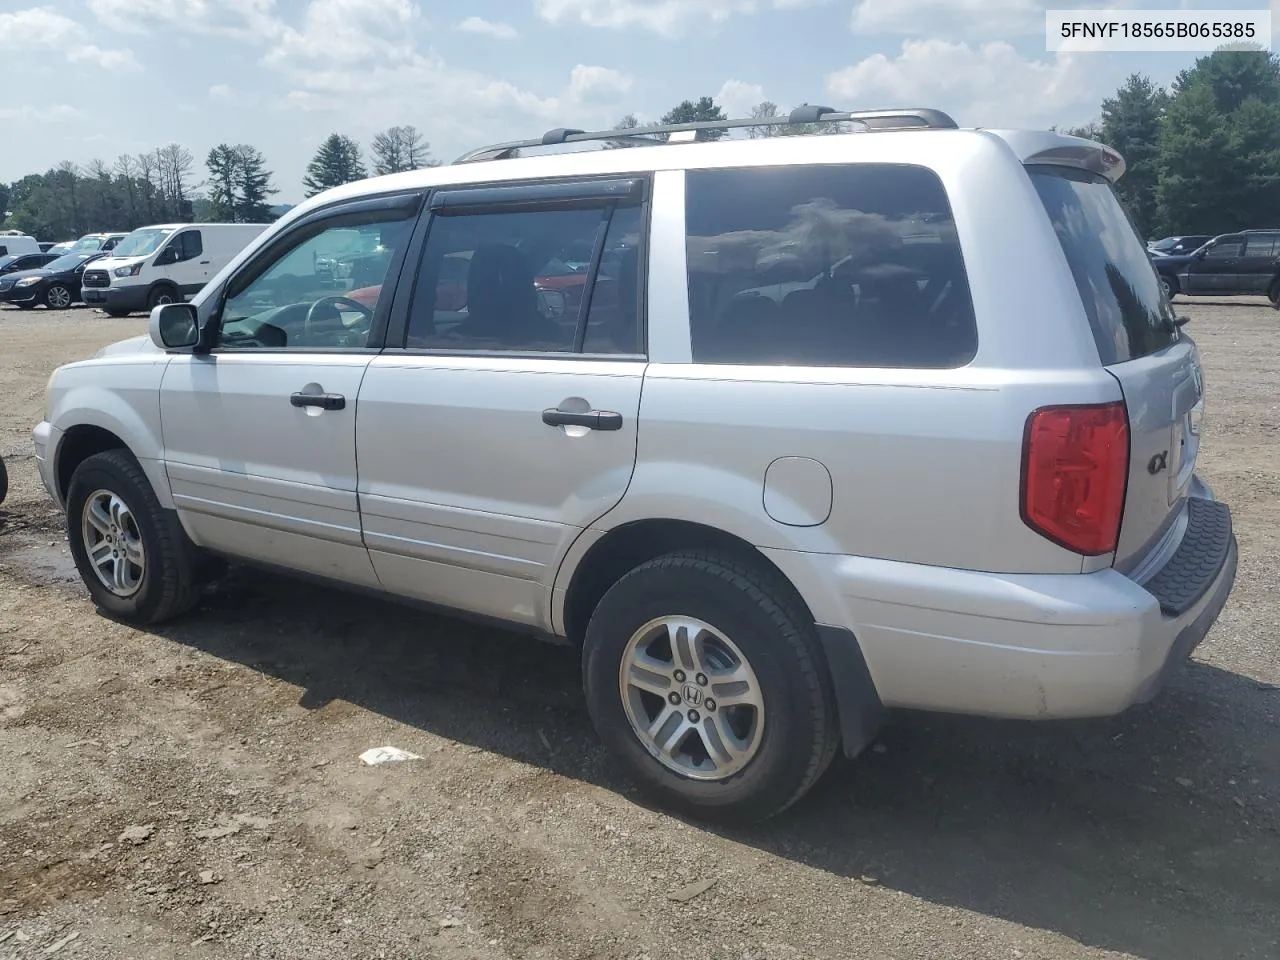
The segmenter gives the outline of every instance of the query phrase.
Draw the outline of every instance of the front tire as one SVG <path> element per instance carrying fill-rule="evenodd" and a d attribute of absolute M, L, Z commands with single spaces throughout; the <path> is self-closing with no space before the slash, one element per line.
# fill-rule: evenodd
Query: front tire
<path fill-rule="evenodd" d="M 1166 297 L 1170 302 L 1176 296 L 1179 291 L 1177 281 L 1161 273 L 1160 278 L 1160 282 Z"/>
<path fill-rule="evenodd" d="M 834 695 L 813 625 L 800 611 L 779 577 L 720 552 L 681 552 L 653 559 L 625 575 L 605 594 L 588 624 L 583 659 L 587 706 L 599 736 L 638 786 L 659 804 L 690 816 L 728 821 L 760 821 L 780 813 L 806 793 L 829 766 L 839 742 Z"/>
<path fill-rule="evenodd" d="M 110 316 L 117 319 L 127 317 L 131 311 L 117 307 L 103 307 L 104 311 Z"/>
<path fill-rule="evenodd" d="M 1274 309 L 1280 310 L 1280 279 L 1272 283 L 1268 291 L 1267 295 L 1270 303 Z"/>
<path fill-rule="evenodd" d="M 86 458 L 74 471 L 68 490 L 66 523 L 69 545 L 79 572 L 95 604 L 110 617 L 134 624 L 154 624 L 177 616 L 192 608 L 200 597 L 200 586 L 197 574 L 198 553 L 185 534 L 174 512 L 163 509 L 136 459 L 124 450 L 112 450 Z"/>
<path fill-rule="evenodd" d="M 150 291 L 147 301 L 147 305 L 148 311 L 153 310 L 158 306 L 165 304 L 179 302 L 181 298 L 179 296 L 176 289 L 167 285 L 161 285 Z"/>

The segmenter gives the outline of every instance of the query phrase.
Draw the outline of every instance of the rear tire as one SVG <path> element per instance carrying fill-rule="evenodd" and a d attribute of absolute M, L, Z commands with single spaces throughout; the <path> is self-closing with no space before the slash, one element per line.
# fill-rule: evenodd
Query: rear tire
<path fill-rule="evenodd" d="M 0 458 L 0 502 L 2 504 L 7 496 L 8 488 L 8 479 L 7 468 L 2 458 Z"/>
<path fill-rule="evenodd" d="M 814 627 L 775 575 L 721 552 L 677 552 L 651 560 L 622 577 L 605 595 L 592 616 L 586 634 L 582 663 L 587 704 L 598 735 L 641 790 L 661 805 L 687 815 L 730 822 L 757 821 L 777 815 L 803 796 L 828 768 L 840 741 L 832 686 Z"/>
<path fill-rule="evenodd" d="M 199 552 L 186 535 L 174 512 L 163 508 L 136 459 L 126 451 L 117 449 L 89 456 L 75 469 L 68 488 L 66 524 L 70 549 L 81 576 L 96 606 L 110 617 L 137 625 L 153 624 L 176 617 L 192 608 L 201 597 L 198 573 Z"/>
<path fill-rule="evenodd" d="M 108 315 L 114 318 L 123 318 L 129 315 L 130 311 L 116 307 L 105 307 L 104 310 Z"/>
<path fill-rule="evenodd" d="M 1280 310 L 1280 279 L 1272 283 L 1267 295 L 1271 304 L 1274 309 Z"/>
<path fill-rule="evenodd" d="M 1179 293 L 1179 288 L 1176 280 L 1161 273 L 1160 278 L 1160 282 L 1167 299 L 1171 301 Z"/>

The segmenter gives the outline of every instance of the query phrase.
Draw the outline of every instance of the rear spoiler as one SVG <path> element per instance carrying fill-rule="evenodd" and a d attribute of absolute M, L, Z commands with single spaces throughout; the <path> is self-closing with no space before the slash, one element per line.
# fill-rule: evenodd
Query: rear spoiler
<path fill-rule="evenodd" d="M 1099 142 L 1049 131 L 1015 130 L 987 130 L 1005 141 L 1024 164 L 1047 164 L 1074 167 L 1100 174 L 1114 183 L 1122 177 L 1126 169 L 1125 161 L 1117 151 Z"/>

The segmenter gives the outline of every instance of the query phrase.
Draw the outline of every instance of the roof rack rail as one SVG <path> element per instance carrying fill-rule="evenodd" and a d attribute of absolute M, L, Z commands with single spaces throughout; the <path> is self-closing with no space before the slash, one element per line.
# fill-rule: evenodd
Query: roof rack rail
<path fill-rule="evenodd" d="M 904 129 L 955 129 L 959 126 L 948 114 L 934 108 L 907 108 L 849 112 L 838 111 L 830 107 L 804 104 L 782 117 L 729 119 L 587 132 L 573 128 L 554 128 L 536 139 L 498 143 L 474 149 L 457 158 L 454 164 L 488 160 L 506 159 L 525 148 L 594 141 L 607 141 L 637 145 L 655 145 L 673 142 L 671 134 L 689 134 L 692 140 L 702 131 L 726 131 L 737 128 L 791 126 L 808 124 L 852 122 L 862 124 L 867 130 Z"/>

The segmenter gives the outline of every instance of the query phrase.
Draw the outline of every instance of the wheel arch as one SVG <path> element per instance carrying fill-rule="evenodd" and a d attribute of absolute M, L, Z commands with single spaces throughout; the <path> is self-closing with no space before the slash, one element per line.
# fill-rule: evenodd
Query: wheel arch
<path fill-rule="evenodd" d="M 60 431 L 57 448 L 53 453 L 54 475 L 60 499 L 64 502 L 71 476 L 80 463 L 89 456 L 110 449 L 124 449 L 138 461 L 162 506 L 172 510 L 173 504 L 163 460 L 158 426 L 158 396 L 155 417 L 151 418 L 135 409 L 111 389 L 92 388 L 85 391 L 73 390 L 64 396 L 50 420 Z M 148 423 L 148 419 L 155 419 L 154 430 Z"/>
<path fill-rule="evenodd" d="M 581 644 L 591 614 L 609 587 L 631 569 L 664 554 L 682 550 L 711 549 L 721 550 L 767 572 L 788 595 L 806 618 L 813 619 L 813 613 L 795 585 L 769 557 L 746 539 L 714 526 L 684 519 L 648 518 L 624 523 L 610 529 L 592 543 L 570 567 L 565 586 L 553 592 L 552 624 L 575 645 Z"/>

